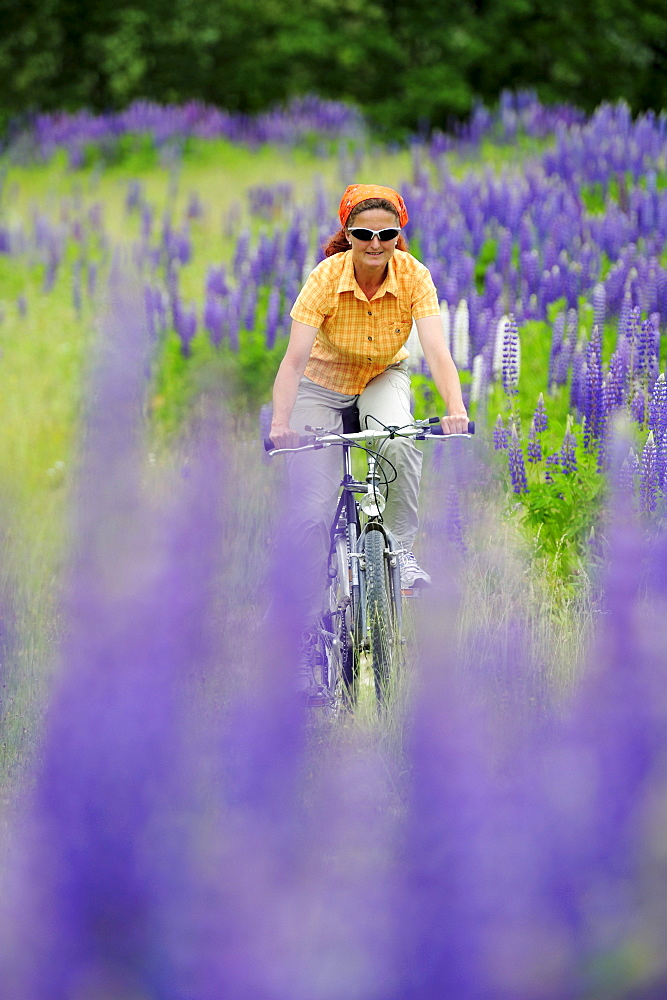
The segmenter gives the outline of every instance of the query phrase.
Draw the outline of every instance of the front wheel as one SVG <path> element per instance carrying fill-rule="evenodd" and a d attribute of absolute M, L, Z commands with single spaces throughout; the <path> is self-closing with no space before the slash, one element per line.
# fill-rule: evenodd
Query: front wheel
<path fill-rule="evenodd" d="M 323 619 L 325 639 L 324 686 L 328 692 L 330 705 L 336 710 L 341 704 L 353 705 L 356 700 L 358 675 L 358 652 L 354 645 L 352 631 L 352 609 L 349 580 L 349 564 L 346 539 L 343 535 L 336 537 L 330 560 L 330 576 L 327 606 Z"/>
<path fill-rule="evenodd" d="M 386 701 L 391 673 L 395 640 L 389 567 L 385 553 L 386 543 L 384 533 L 380 530 L 368 530 L 364 541 L 366 588 L 366 615 L 369 644 L 377 699 L 382 704 Z"/>

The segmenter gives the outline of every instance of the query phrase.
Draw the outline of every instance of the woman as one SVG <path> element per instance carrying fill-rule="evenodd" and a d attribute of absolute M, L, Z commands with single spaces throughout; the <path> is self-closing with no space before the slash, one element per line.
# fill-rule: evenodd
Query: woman
<path fill-rule="evenodd" d="M 339 209 L 341 228 L 324 248 L 326 257 L 309 276 L 291 312 L 292 324 L 288 347 L 274 383 L 271 438 L 277 448 L 295 446 L 306 425 L 342 431 L 342 410 L 357 403 L 362 428 L 410 424 L 410 383 L 404 347 L 415 319 L 423 353 L 448 412 L 441 420 L 443 433 L 467 432 L 468 421 L 458 374 L 443 336 L 438 298 L 429 270 L 408 253 L 401 232 L 409 217 L 402 197 L 391 188 L 372 185 L 351 185 L 345 191 Z M 318 610 L 329 542 L 328 523 L 333 511 L 340 478 L 340 456 L 337 448 L 290 456 L 289 471 L 291 483 L 299 498 L 298 533 L 308 552 L 305 585 L 309 590 L 312 611 Z M 405 589 L 430 583 L 429 575 L 418 566 L 411 549 L 418 529 L 418 501 L 422 454 L 411 440 L 394 439 L 382 451 L 395 468 L 397 477 L 390 490 L 383 519 L 402 549 L 400 557 L 402 582 Z"/>

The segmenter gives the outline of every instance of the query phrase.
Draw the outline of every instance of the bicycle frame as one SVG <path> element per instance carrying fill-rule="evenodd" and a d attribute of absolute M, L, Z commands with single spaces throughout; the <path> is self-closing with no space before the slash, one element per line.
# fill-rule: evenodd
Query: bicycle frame
<path fill-rule="evenodd" d="M 398 634 L 402 632 L 402 617 L 400 575 L 397 556 L 399 551 L 394 536 L 379 518 L 379 513 L 369 513 L 364 521 L 360 515 L 360 505 L 354 494 L 379 493 L 380 477 L 377 472 L 378 454 L 366 450 L 368 472 L 365 481 L 359 481 L 353 476 L 351 456 L 352 444 L 346 440 L 341 443 L 343 451 L 343 475 L 340 485 L 340 494 L 336 511 L 330 527 L 330 548 L 328 558 L 329 567 L 336 550 L 336 540 L 344 534 L 347 546 L 347 555 L 349 566 L 350 593 L 353 609 L 357 609 L 360 617 L 360 634 L 365 636 L 367 628 L 365 594 L 365 576 L 363 572 L 364 542 L 368 530 L 382 531 L 385 548 L 389 553 L 392 585 L 392 602 L 395 612 L 395 623 Z M 358 436 L 366 438 L 362 431 Z"/>
<path fill-rule="evenodd" d="M 328 433 L 322 428 L 307 428 L 313 435 L 300 438 L 298 447 L 274 449 L 270 441 L 265 441 L 265 448 L 271 454 L 319 449 L 334 446 L 343 447 L 343 474 L 337 506 L 330 528 L 330 542 L 327 565 L 330 582 L 329 601 L 337 600 L 337 607 L 324 611 L 320 636 L 324 651 L 322 670 L 323 691 L 335 706 L 341 673 L 353 682 L 361 650 L 371 650 L 378 702 L 384 702 L 393 659 L 393 644 L 402 641 L 402 594 L 398 556 L 400 551 L 392 534 L 380 519 L 385 497 L 379 491 L 380 479 L 378 464 L 382 455 L 370 447 L 370 442 L 402 437 L 419 440 L 444 437 L 435 417 L 403 427 L 387 427 L 381 430 L 374 430 Z M 357 480 L 352 473 L 351 448 L 360 446 L 366 452 L 367 474 L 364 481 Z M 371 531 L 374 537 L 370 552 L 372 592 L 367 590 L 366 547 Z M 454 434 L 447 437 L 468 437 L 474 433 L 474 424 L 470 423 L 467 434 Z M 355 494 L 362 494 L 376 499 L 357 501 Z M 381 550 L 376 534 L 382 534 Z M 385 625 L 384 631 L 378 624 L 381 619 Z M 347 643 L 353 644 L 350 656 Z M 351 613 L 351 621 L 347 619 L 348 608 Z M 369 605 L 373 615 L 369 621 Z"/>

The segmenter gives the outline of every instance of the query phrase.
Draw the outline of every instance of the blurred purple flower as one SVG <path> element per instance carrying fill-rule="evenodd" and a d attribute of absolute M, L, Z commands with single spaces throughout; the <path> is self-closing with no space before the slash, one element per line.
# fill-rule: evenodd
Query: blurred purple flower
<path fill-rule="evenodd" d="M 656 448 L 653 431 L 649 431 L 642 453 L 640 469 L 640 509 L 647 512 L 653 512 L 657 509 L 658 479 L 658 468 Z"/>
<path fill-rule="evenodd" d="M 542 459 L 542 449 L 540 440 L 536 432 L 535 419 L 533 417 L 529 431 L 527 449 L 527 460 L 531 463 L 539 463 Z"/>
<path fill-rule="evenodd" d="M 188 201 L 186 209 L 186 217 L 189 219 L 198 219 L 204 216 L 204 208 L 200 197 L 197 192 L 191 192 Z"/>
<path fill-rule="evenodd" d="M 657 378 L 654 386 L 649 405 L 648 425 L 650 430 L 654 432 L 655 441 L 659 442 L 665 434 L 667 430 L 667 386 L 664 373 Z"/>
<path fill-rule="evenodd" d="M 503 341 L 502 366 L 502 380 L 505 391 L 510 398 L 516 395 L 518 391 L 518 387 L 520 363 L 520 349 L 518 329 L 514 317 L 510 316 L 505 326 Z"/>
<path fill-rule="evenodd" d="M 229 292 L 229 288 L 226 281 L 226 273 L 224 265 L 217 266 L 209 266 L 207 273 L 206 286 L 205 286 L 207 294 L 213 294 L 224 298 Z"/>
<path fill-rule="evenodd" d="M 265 325 L 265 330 L 266 344 L 268 349 L 272 349 L 275 344 L 280 318 L 281 298 L 279 289 L 275 288 L 270 290 L 267 306 L 267 311 Z"/>
<path fill-rule="evenodd" d="M 197 332 L 197 312 L 194 304 L 186 308 L 178 296 L 172 303 L 172 312 L 174 328 L 180 339 L 182 352 L 186 357 L 190 355 L 192 342 Z"/>
<path fill-rule="evenodd" d="M 544 432 L 548 426 L 548 419 L 544 402 L 544 397 L 542 392 L 540 392 L 533 418 L 535 429 L 538 433 Z"/>
<path fill-rule="evenodd" d="M 9 976 L 13 996 L 36 998 L 71 996 L 81 988 L 93 995 L 162 992 L 172 959 L 165 951 L 162 925 L 166 889 L 174 880 L 168 866 L 181 848 L 177 817 L 184 801 L 181 737 L 186 684 L 195 663 L 201 669 L 212 649 L 209 627 L 213 561 L 219 527 L 220 470 L 213 450 L 191 461 L 191 475 L 156 517 L 155 503 L 142 503 L 140 481 L 144 474 L 139 433 L 148 342 L 140 296 L 133 291 L 131 277 L 114 272 L 110 287 L 111 309 L 100 344 L 79 483 L 76 546 L 65 611 L 69 622 L 61 653 L 62 667 L 50 709 L 23 836 L 24 865 L 16 871 L 12 963 L 3 965 L 3 978 Z"/>
<path fill-rule="evenodd" d="M 566 474 L 570 474 L 577 471 L 576 445 L 576 437 L 571 426 L 571 420 L 569 418 L 560 454 L 561 458 L 561 469 Z"/>
<path fill-rule="evenodd" d="M 523 452 L 517 433 L 515 425 L 512 423 L 511 433 L 508 448 L 508 464 L 511 481 L 514 493 L 519 495 L 528 492 L 528 487 Z"/>
<path fill-rule="evenodd" d="M 509 432 L 500 414 L 498 414 L 494 427 L 493 435 L 494 447 L 495 450 L 503 450 L 507 448 L 509 443 Z"/>
<path fill-rule="evenodd" d="M 645 424 L 647 413 L 646 398 L 643 390 L 637 389 L 630 403 L 630 412 L 634 421 L 641 425 Z"/>
<path fill-rule="evenodd" d="M 551 470 L 556 471 L 561 471 L 561 460 L 562 458 L 560 450 L 547 456 L 545 462 L 545 482 L 552 483 L 553 479 L 551 475 Z"/>
<path fill-rule="evenodd" d="M 204 310 L 204 325 L 209 334 L 212 344 L 217 347 L 220 343 L 222 339 L 223 329 L 223 325 L 225 317 L 225 309 L 218 296 L 209 294 L 207 297 Z"/>

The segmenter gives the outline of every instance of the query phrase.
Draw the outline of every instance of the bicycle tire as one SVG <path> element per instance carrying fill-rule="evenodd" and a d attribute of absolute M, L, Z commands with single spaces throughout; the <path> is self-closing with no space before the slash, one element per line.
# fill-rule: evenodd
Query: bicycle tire
<path fill-rule="evenodd" d="M 324 625 L 332 639 L 326 644 L 325 676 L 322 681 L 329 694 L 329 702 L 334 711 L 338 709 L 341 703 L 353 704 L 356 699 L 358 668 L 358 657 L 355 653 L 352 631 L 352 615 L 349 580 L 349 564 L 347 550 L 347 543 L 344 537 L 340 536 L 335 540 L 328 594 L 328 607 L 324 616 Z"/>
<path fill-rule="evenodd" d="M 366 587 L 366 614 L 369 646 L 377 700 L 381 705 L 386 702 L 391 676 L 394 640 L 394 626 L 388 563 L 385 554 L 386 543 L 384 533 L 377 529 L 367 531 L 364 544 Z"/>

